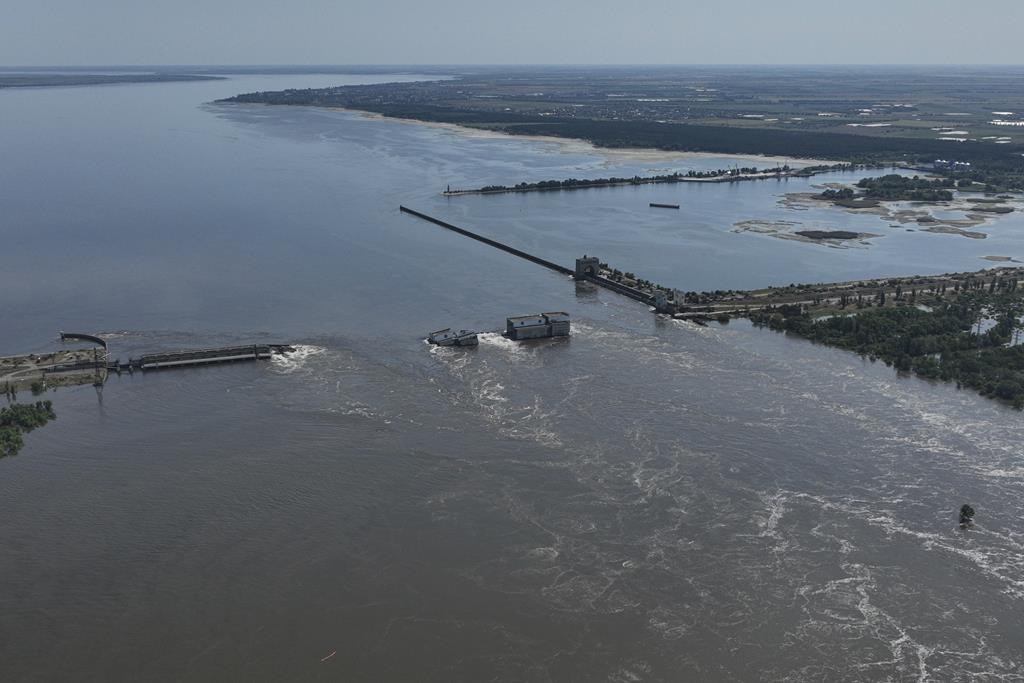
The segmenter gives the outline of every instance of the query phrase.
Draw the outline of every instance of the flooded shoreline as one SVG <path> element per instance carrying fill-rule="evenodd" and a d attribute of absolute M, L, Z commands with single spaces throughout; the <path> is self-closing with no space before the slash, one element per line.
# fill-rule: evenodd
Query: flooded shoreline
<path fill-rule="evenodd" d="M 507 137 L 479 136 L 336 111 L 202 105 L 233 93 L 319 85 L 306 77 L 251 77 L 234 81 L 12 92 L 0 144 L 11 153 L 0 191 L 8 226 L 7 286 L 0 293 L 5 349 L 43 352 L 59 327 L 105 331 L 123 353 L 233 345 L 244 340 L 295 340 L 297 352 L 271 361 L 110 378 L 104 391 L 85 385 L 49 393 L 59 419 L 29 435 L 19 456 L 0 459 L 1 554 L 0 673 L 5 681 L 146 679 L 151 680 L 425 680 L 728 680 L 841 678 L 854 670 L 864 679 L 1014 679 L 1022 663 L 1024 559 L 1020 414 L 956 387 L 899 375 L 885 364 L 736 321 L 699 328 L 400 214 L 405 204 L 564 265 L 587 253 L 668 286 L 695 291 L 977 269 L 982 257 L 1024 258 L 1020 212 L 1000 217 L 984 241 L 892 229 L 869 248 L 833 249 L 731 230 L 738 221 L 801 221 L 800 229 L 876 232 L 879 218 L 812 205 L 797 213 L 778 204 L 785 193 L 813 191 L 808 181 L 663 186 L 447 199 L 436 194 L 445 184 L 615 174 L 643 174 L 676 161 Z M 570 311 L 574 336 L 558 343 L 515 344 L 484 333 L 478 349 L 436 349 L 422 335 L 449 324 L 487 330 L 510 314 Z M 967 501 L 978 511 L 974 530 L 958 531 L 955 511 Z M 681 167 L 717 168 L 722 157 L 686 157 Z M 653 211 L 649 202 L 679 203 L 680 211 Z M 855 182 L 856 175 L 832 174 L 822 182 Z"/>

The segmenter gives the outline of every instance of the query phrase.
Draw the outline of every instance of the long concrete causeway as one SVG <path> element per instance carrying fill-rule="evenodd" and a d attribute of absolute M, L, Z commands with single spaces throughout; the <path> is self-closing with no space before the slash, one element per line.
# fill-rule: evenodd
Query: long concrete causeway
<path fill-rule="evenodd" d="M 274 354 L 286 353 L 294 350 L 291 346 L 276 344 L 258 344 L 145 354 L 127 361 L 110 360 L 106 352 L 108 344 L 101 338 L 88 334 L 60 332 L 61 340 L 75 339 L 89 341 L 103 347 L 104 353 L 95 355 L 93 358 L 57 366 L 56 370 L 70 370 L 90 368 L 101 366 L 110 371 L 119 372 L 123 370 L 154 370 L 166 368 L 193 366 L 220 363 L 270 359 Z"/>
<path fill-rule="evenodd" d="M 568 268 L 486 237 L 401 205 L 400 211 L 417 217 L 465 236 L 550 269 L 563 274 L 573 276 L 575 271 Z"/>
<path fill-rule="evenodd" d="M 292 348 L 282 345 L 258 344 L 252 345 L 162 353 L 147 354 L 135 359 L 130 359 L 126 364 L 119 361 L 108 362 L 108 367 L 112 370 L 150 370 L 231 362 L 270 359 L 274 354 L 288 352 Z"/>
<path fill-rule="evenodd" d="M 0 357 L 0 391 L 9 393 L 31 385 L 53 386 L 91 383 L 97 385 L 102 385 L 110 372 L 116 373 L 190 367 L 219 363 L 266 360 L 277 354 L 289 353 L 295 349 L 291 346 L 278 344 L 260 344 L 147 354 L 124 361 L 110 359 L 106 343 L 103 339 L 93 335 L 61 332 L 61 339 L 88 341 L 96 344 L 96 348 L 63 350 L 50 353 Z"/>
<path fill-rule="evenodd" d="M 651 306 L 655 304 L 654 297 L 631 287 L 618 283 L 596 274 L 585 272 L 578 272 L 573 269 L 556 264 L 550 261 L 444 221 L 407 207 L 400 205 L 400 211 L 416 217 L 501 250 L 552 270 L 558 273 L 571 276 L 578 280 L 585 280 L 612 291 Z"/>

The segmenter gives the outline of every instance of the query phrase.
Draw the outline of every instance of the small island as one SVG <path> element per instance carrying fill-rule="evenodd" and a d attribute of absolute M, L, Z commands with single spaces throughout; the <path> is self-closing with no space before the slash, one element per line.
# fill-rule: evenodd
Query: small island
<path fill-rule="evenodd" d="M 849 208 L 872 208 L 882 201 L 902 201 L 935 202 L 952 201 L 953 195 L 952 190 L 957 186 L 952 178 L 926 179 L 917 176 L 909 177 L 893 174 L 878 177 L 862 178 L 856 185 L 864 191 L 860 195 L 851 188 L 827 189 L 820 194 L 819 198 L 832 201 L 837 204 Z"/>
<path fill-rule="evenodd" d="M 865 190 L 864 194 L 866 198 L 887 201 L 911 201 L 932 202 L 951 201 L 953 197 L 952 189 L 956 186 L 955 181 L 951 178 L 943 178 L 929 179 L 916 176 L 908 177 L 895 174 L 889 174 L 879 177 L 870 177 L 861 179 L 856 186 Z"/>
<path fill-rule="evenodd" d="M 863 238 L 865 234 L 850 231 L 838 230 L 832 231 L 810 230 L 805 230 L 801 231 L 796 231 L 795 234 L 814 240 L 824 240 L 828 239 L 839 240 L 853 240 Z"/>
<path fill-rule="evenodd" d="M 651 176 L 615 177 L 587 179 L 570 178 L 562 180 L 547 180 L 535 182 L 521 182 L 510 186 L 499 184 L 486 185 L 475 189 L 453 189 L 449 186 L 442 194 L 448 196 L 565 190 L 634 185 L 672 183 L 716 183 L 788 178 L 806 178 L 821 173 L 856 170 L 861 167 L 854 164 L 841 163 L 830 165 L 817 165 L 795 169 L 786 164 L 772 168 L 744 167 L 703 171 L 693 170 Z"/>

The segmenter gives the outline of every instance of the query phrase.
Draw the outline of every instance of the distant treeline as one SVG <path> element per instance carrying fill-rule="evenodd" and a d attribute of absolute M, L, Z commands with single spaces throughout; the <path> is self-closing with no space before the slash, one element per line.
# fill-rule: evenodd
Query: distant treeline
<path fill-rule="evenodd" d="M 884 361 L 901 371 L 912 372 L 925 378 L 945 380 L 973 388 L 983 395 L 1007 402 L 1019 409 L 1024 408 L 1024 345 L 1009 345 L 1019 327 L 1024 301 L 1018 292 L 1016 279 L 1005 279 L 986 284 L 979 280 L 967 283 L 951 300 L 935 299 L 930 310 L 923 310 L 915 305 L 903 305 L 865 308 L 852 315 L 838 315 L 821 319 L 812 318 L 797 305 L 768 309 L 750 314 L 754 322 L 778 330 L 790 331 L 817 342 L 846 349 Z M 994 321 L 994 326 L 979 334 L 975 329 L 979 319 Z M 902 296 L 912 302 L 917 298 L 917 291 Z M 881 291 L 879 303 L 884 304 L 885 294 Z"/>
<path fill-rule="evenodd" d="M 53 410 L 51 400 L 37 402 L 33 404 L 14 404 L 8 407 L 0 408 L 0 457 L 16 454 L 24 444 L 22 434 L 44 425 L 56 416 Z"/>
<path fill-rule="evenodd" d="M 545 117 L 516 112 L 463 109 L 445 104 L 431 104 L 417 99 L 435 97 L 424 85 L 424 93 L 414 89 L 386 92 L 372 86 L 348 86 L 335 88 L 291 90 L 242 94 L 222 101 L 227 102 L 314 106 L 345 107 L 378 113 L 384 116 L 473 126 L 515 135 L 542 135 L 587 140 L 600 147 L 615 148 L 635 147 L 677 151 L 693 151 L 729 154 L 759 154 L 784 157 L 834 159 L 859 164 L 877 164 L 883 162 L 930 164 L 937 159 L 955 158 L 973 164 L 970 171 L 955 171 L 956 177 L 965 177 L 999 190 L 1024 187 L 1024 145 L 1017 143 L 998 145 L 977 141 L 955 142 L 919 137 L 881 136 L 770 128 L 755 128 L 648 121 Z"/>
<path fill-rule="evenodd" d="M 1024 161 L 1021 157 L 1017 157 L 1018 160 L 992 161 L 973 167 L 969 170 L 957 170 L 949 175 L 958 180 L 958 185 L 962 188 L 971 188 L 974 183 L 980 184 L 986 192 L 993 193 L 1024 190 Z"/>
<path fill-rule="evenodd" d="M 956 143 L 924 138 L 886 137 L 836 133 L 639 121 L 545 118 L 511 112 L 481 111 L 411 102 L 405 103 L 373 103 L 361 97 L 356 89 L 328 88 L 242 94 L 222 101 L 227 102 L 349 107 L 393 117 L 479 126 L 511 134 L 547 135 L 588 140 L 599 146 L 614 148 L 629 147 L 654 148 L 671 151 L 699 151 L 735 154 L 759 154 L 808 158 L 839 159 L 861 163 L 900 159 L 929 162 L 955 154 L 957 159 L 976 161 L 1005 161 L 1024 152 L 1024 144 L 997 145 L 971 142 Z"/>
<path fill-rule="evenodd" d="M 511 192 L 538 191 L 564 189 L 576 189 L 599 186 L 627 184 L 640 184 L 677 182 L 683 175 L 678 173 L 666 175 L 658 175 L 645 177 L 637 176 L 630 178 L 616 177 L 589 179 L 581 179 L 571 178 L 563 180 L 546 180 L 532 183 L 522 182 L 512 186 L 507 186 L 498 184 L 484 186 L 477 190 L 459 191 L 463 192 Z"/>
<path fill-rule="evenodd" d="M 856 185 L 865 190 L 865 196 L 869 198 L 884 200 L 939 201 L 952 201 L 953 195 L 949 188 L 956 188 L 956 183 L 952 178 L 926 179 L 915 176 L 911 178 L 894 174 L 871 178 L 863 178 Z"/>

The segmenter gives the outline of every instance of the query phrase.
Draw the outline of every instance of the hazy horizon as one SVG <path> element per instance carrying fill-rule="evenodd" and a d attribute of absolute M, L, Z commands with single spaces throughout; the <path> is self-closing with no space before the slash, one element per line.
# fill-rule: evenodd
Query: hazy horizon
<path fill-rule="evenodd" d="M 63 63 L 39 64 L 0 64 L 0 71 L 63 69 L 79 71 L 105 69 L 121 69 L 135 71 L 158 69 L 162 70 L 269 69 L 284 70 L 295 69 L 314 70 L 365 69 L 369 70 L 474 68 L 479 69 L 564 69 L 697 68 L 740 68 L 763 69 L 778 68 L 811 69 L 875 69 L 898 68 L 929 70 L 947 68 L 965 69 L 986 68 L 1012 69 L 1024 67 L 1023 61 L 1018 63 L 837 63 L 663 63 L 476 63 L 469 62 L 459 63 L 382 63 L 266 63 L 250 62 L 220 63 L 115 63 L 69 64 Z"/>
<path fill-rule="evenodd" d="M 101 0 L 87 4 L 66 0 L 53 0 L 45 5 L 22 3 L 9 10 L 0 31 L 0 65 L 7 67 L 55 65 L 71 66 L 232 65 L 470 66 L 547 65 L 782 65 L 1020 65 L 1016 29 L 1024 18 L 1024 4 L 994 0 L 981 8 L 940 0 L 923 8 L 876 0 L 866 0 L 855 7 L 837 7 L 805 0 L 774 4 L 744 0 L 714 6 L 669 0 L 656 0 L 630 7 L 604 0 L 568 0 L 555 6 L 536 0 L 495 7 L 465 0 L 438 0 L 429 4 L 400 0 L 371 3 L 358 0 L 340 5 L 322 0 L 308 0 L 300 5 L 227 0 L 132 3 L 125 0 Z"/>

